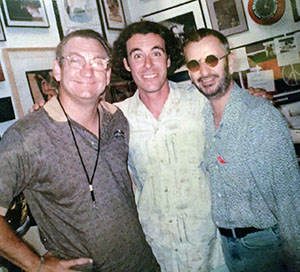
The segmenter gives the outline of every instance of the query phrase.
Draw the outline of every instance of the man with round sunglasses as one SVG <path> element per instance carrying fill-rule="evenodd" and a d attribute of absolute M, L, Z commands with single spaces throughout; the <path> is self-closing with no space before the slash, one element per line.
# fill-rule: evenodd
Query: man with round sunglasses
<path fill-rule="evenodd" d="M 205 123 L 205 150 L 202 168 L 209 178 L 212 198 L 212 213 L 213 219 L 221 234 L 222 246 L 226 264 L 230 271 L 263 272 L 300 271 L 300 178 L 299 169 L 291 136 L 286 122 L 278 110 L 267 101 L 263 99 L 254 98 L 235 84 L 232 78 L 234 60 L 226 37 L 214 30 L 204 28 L 192 33 L 186 37 L 184 52 L 191 80 L 198 90 L 208 98 L 209 102 L 204 109 Z"/>

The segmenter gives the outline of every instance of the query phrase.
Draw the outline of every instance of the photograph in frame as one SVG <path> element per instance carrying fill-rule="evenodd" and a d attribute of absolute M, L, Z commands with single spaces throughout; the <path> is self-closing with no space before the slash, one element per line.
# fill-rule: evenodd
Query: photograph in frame
<path fill-rule="evenodd" d="M 126 20 L 124 12 L 122 0 L 102 0 L 102 4 L 104 9 L 104 13 L 107 26 L 108 29 L 115 30 L 122 30 L 126 25 Z"/>
<path fill-rule="evenodd" d="M 6 38 L 4 30 L 1 19 L 0 21 L 0 43 L 2 41 L 6 41 Z"/>
<path fill-rule="evenodd" d="M 2 49 L 3 57 L 5 64 L 7 75 L 10 85 L 12 92 L 12 96 L 14 101 L 15 109 L 19 118 L 23 117 L 28 111 L 32 106 L 34 102 L 31 95 L 26 75 L 26 71 L 33 71 L 48 70 L 52 69 L 52 64 L 55 57 L 55 48 L 49 47 L 43 47 L 29 48 L 6 48 Z"/>
<path fill-rule="evenodd" d="M 223 35 L 228 36 L 247 31 L 248 29 L 248 25 L 246 20 L 245 13 L 242 0 L 206 0 L 209 13 L 211 21 L 212 27 L 214 29 L 221 32 Z"/>
<path fill-rule="evenodd" d="M 7 0 L 1 0 L 1 7 L 5 24 L 8 27 L 28 27 L 49 28 L 49 22 L 44 3 L 44 0 L 13 0 L 15 1 Z"/>
<path fill-rule="evenodd" d="M 300 21 L 300 2 L 297 0 L 290 0 L 291 2 L 292 11 L 294 20 L 294 22 L 296 22 Z"/>
<path fill-rule="evenodd" d="M 5 78 L 3 70 L 1 63 L 0 61 L 0 82 L 6 81 L 5 80 Z"/>
<path fill-rule="evenodd" d="M 106 34 L 104 30 L 104 23 L 102 18 L 100 15 L 100 5 L 98 0 L 92 0 L 72 1 L 52 0 L 55 15 L 60 38 L 61 39 L 66 35 L 71 32 L 75 30 L 82 29 L 91 29 L 96 31 L 106 38 Z"/>
<path fill-rule="evenodd" d="M 52 69 L 45 69 L 47 70 L 26 71 L 26 75 L 28 83 L 28 84 L 33 102 L 38 104 L 41 102 L 46 102 L 52 98 L 52 97 L 57 95 L 57 91 L 53 83 L 54 83 L 53 77 L 52 74 Z"/>
<path fill-rule="evenodd" d="M 15 119 L 15 115 L 11 99 L 11 97 L 2 97 L 4 98 L 0 98 L 0 123 L 10 121 Z"/>

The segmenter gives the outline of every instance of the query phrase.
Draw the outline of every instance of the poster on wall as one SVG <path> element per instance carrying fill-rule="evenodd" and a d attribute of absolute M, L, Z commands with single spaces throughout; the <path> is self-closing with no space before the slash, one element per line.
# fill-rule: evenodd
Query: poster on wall
<path fill-rule="evenodd" d="M 1 0 L 1 8 L 3 12 L 4 21 L 6 26 L 9 27 L 49 27 L 49 23 L 45 7 L 43 0 Z"/>
<path fill-rule="evenodd" d="M 104 29 L 104 25 L 102 17 L 100 15 L 100 7 L 99 0 L 66 1 L 58 0 L 52 0 L 53 4 L 54 12 L 56 17 L 57 25 L 60 37 L 61 38 L 70 32 L 75 30 L 88 28 L 99 32 L 102 36 L 106 38 L 106 35 Z"/>
<path fill-rule="evenodd" d="M 252 87 L 262 87 L 274 94 L 274 101 L 278 104 L 276 105 L 289 103 L 300 100 L 300 49 L 298 45 L 300 37 L 300 32 L 298 32 L 287 35 L 268 39 L 250 44 L 245 46 L 245 49 L 249 66 L 247 70 L 242 71 L 242 84 L 245 88 Z"/>

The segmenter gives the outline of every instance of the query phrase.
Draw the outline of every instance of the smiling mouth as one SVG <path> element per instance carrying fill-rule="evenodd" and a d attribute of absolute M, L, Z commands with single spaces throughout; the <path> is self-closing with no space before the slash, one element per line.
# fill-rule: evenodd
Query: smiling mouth
<path fill-rule="evenodd" d="M 146 79 L 151 79 L 156 77 L 158 75 L 155 73 L 151 73 L 153 74 L 145 74 L 141 76 Z"/>

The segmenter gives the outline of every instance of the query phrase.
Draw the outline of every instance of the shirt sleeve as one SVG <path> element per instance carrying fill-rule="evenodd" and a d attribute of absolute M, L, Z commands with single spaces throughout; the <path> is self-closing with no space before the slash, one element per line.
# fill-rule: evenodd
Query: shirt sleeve
<path fill-rule="evenodd" d="M 12 128 L 9 128 L 4 135 L 0 143 L 0 156 L 1 160 L 0 167 L 0 206 L 4 212 L 9 206 L 14 197 L 20 193 L 24 189 L 25 185 L 25 172 L 29 173 L 28 162 L 30 157 L 30 153 L 28 148 L 26 148 L 26 143 L 23 138 L 21 134 L 19 134 L 17 130 Z"/>
<path fill-rule="evenodd" d="M 300 267 L 300 179 L 299 168 L 290 132 L 286 122 L 277 109 L 268 107 L 267 110 L 261 109 L 257 111 L 263 111 L 261 115 L 254 112 L 253 117 L 257 125 L 250 133 L 253 141 L 253 153 L 251 157 L 253 158 L 251 165 L 255 181 L 260 191 L 270 210 L 277 219 L 280 232 L 284 247 L 290 262 L 291 266 Z"/>

